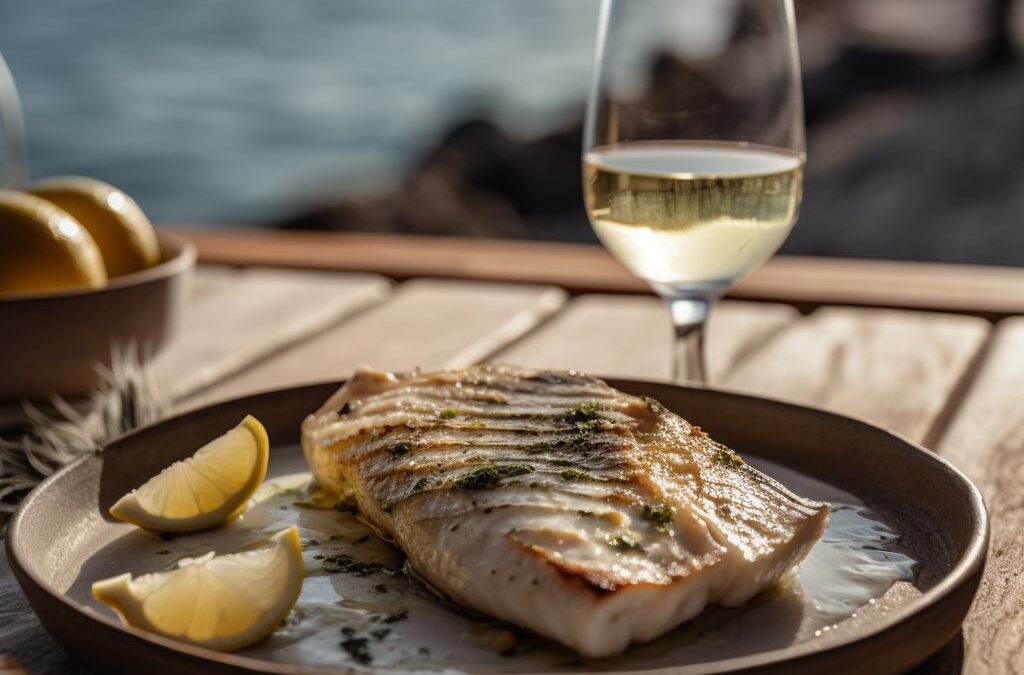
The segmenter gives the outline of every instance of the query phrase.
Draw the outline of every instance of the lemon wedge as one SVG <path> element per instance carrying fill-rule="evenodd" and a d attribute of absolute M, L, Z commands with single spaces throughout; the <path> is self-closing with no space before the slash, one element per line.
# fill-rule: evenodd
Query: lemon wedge
<path fill-rule="evenodd" d="M 104 263 L 99 249 L 90 234 L 76 219 L 52 203 L 34 196 L 12 191 L 0 190 L 0 292 L 23 292 L 88 287 L 94 288 L 103 286 L 108 281 Z"/>
<path fill-rule="evenodd" d="M 124 624 L 196 645 L 223 651 L 232 651 L 246 647 L 268 636 L 286 617 L 297 600 L 302 586 L 304 570 L 297 527 L 293 526 L 274 535 L 267 548 L 217 556 L 211 552 L 199 558 L 181 560 L 173 571 L 143 575 L 133 579 L 129 573 L 96 582 L 92 586 L 93 597 L 114 609 Z"/>
<path fill-rule="evenodd" d="M 104 260 L 109 276 L 114 277 L 142 270 L 159 262 L 160 256 L 159 244 L 153 226 L 135 201 L 119 189 L 101 181 L 89 178 L 70 176 L 45 179 L 31 186 L 29 192 L 55 204 L 69 213 L 89 231 L 99 248 Z"/>
<path fill-rule="evenodd" d="M 208 528 L 235 517 L 245 509 L 248 501 L 265 478 L 269 456 L 269 443 L 266 431 L 260 422 L 250 415 L 246 417 L 234 428 L 200 448 L 192 457 L 176 462 L 116 502 L 109 510 L 112 516 L 144 528 L 161 532 L 187 532 Z"/>

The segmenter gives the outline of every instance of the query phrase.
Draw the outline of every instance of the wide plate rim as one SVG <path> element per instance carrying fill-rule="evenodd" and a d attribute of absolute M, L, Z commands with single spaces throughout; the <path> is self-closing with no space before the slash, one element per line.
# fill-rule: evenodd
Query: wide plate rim
<path fill-rule="evenodd" d="M 704 673 L 731 673 L 784 664 L 855 648 L 859 644 L 869 642 L 928 611 L 984 571 L 990 535 L 989 517 L 982 493 L 963 472 L 942 457 L 902 435 L 857 416 L 841 413 L 818 406 L 720 388 L 683 385 L 662 381 L 597 376 L 617 388 L 626 385 L 679 388 L 702 395 L 718 396 L 811 411 L 839 421 L 863 426 L 893 437 L 918 453 L 922 461 L 932 462 L 953 475 L 966 488 L 973 530 L 970 543 L 961 557 L 932 587 L 867 630 L 861 628 L 848 637 L 835 639 L 820 649 L 810 642 L 702 664 L 692 664 L 634 671 L 617 671 L 621 674 L 672 675 L 699 665 Z M 134 639 L 193 658 L 259 673 L 290 675 L 332 675 L 356 671 L 343 667 L 330 668 L 276 662 L 198 647 L 127 626 L 78 604 L 40 578 L 19 547 L 21 524 L 35 501 L 51 486 L 89 461 L 103 461 L 101 450 L 83 456 L 47 477 L 25 497 L 9 523 L 5 544 L 10 567 L 22 588 L 27 583 L 87 621 L 94 621 Z M 345 380 L 328 380 L 301 385 L 272 389 L 181 411 L 172 416 L 133 430 L 106 443 L 110 445 L 195 415 L 237 405 L 241 402 L 273 396 L 285 396 L 299 391 L 341 385 Z M 538 671 L 519 675 L 559 675 L 551 672 Z"/>

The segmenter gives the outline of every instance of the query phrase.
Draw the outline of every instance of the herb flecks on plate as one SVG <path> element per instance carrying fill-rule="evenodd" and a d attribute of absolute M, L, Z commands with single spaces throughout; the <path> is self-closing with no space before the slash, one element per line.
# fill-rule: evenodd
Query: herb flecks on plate
<path fill-rule="evenodd" d="M 323 570 L 329 574 L 346 573 L 359 577 L 363 577 L 379 573 L 394 575 L 398 571 L 380 563 L 359 561 L 346 554 L 324 556 L 322 563 Z"/>

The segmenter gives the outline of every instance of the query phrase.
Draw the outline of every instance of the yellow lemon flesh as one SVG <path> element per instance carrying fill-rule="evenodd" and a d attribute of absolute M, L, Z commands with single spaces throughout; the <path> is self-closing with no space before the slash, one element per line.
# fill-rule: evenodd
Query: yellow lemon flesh
<path fill-rule="evenodd" d="M 89 232 L 74 218 L 65 211 L 48 201 L 34 196 L 12 191 L 0 190 L 0 293 L 11 293 L 80 288 L 94 288 L 103 286 L 108 279 L 101 253 Z"/>
<path fill-rule="evenodd" d="M 234 428 L 200 448 L 192 457 L 176 462 L 116 502 L 110 509 L 111 516 L 157 532 L 189 532 L 208 528 L 235 517 L 245 509 L 250 498 L 265 478 L 269 456 L 269 442 L 265 429 L 255 417 L 248 416 Z"/>
<path fill-rule="evenodd" d="M 143 575 L 133 579 L 129 573 L 96 582 L 92 587 L 93 597 L 114 609 L 124 624 L 195 645 L 223 651 L 232 651 L 251 645 L 272 633 L 287 616 L 297 600 L 302 587 L 304 570 L 297 527 L 293 526 L 273 536 L 267 548 L 217 556 L 211 552 L 197 559 L 183 559 L 173 571 Z"/>
<path fill-rule="evenodd" d="M 160 261 L 159 243 L 151 223 L 135 202 L 120 190 L 102 181 L 81 177 L 54 177 L 34 184 L 28 192 L 55 204 L 69 213 L 89 231 L 99 248 L 105 262 L 108 275 L 114 277 L 138 271 L 156 264 Z"/>

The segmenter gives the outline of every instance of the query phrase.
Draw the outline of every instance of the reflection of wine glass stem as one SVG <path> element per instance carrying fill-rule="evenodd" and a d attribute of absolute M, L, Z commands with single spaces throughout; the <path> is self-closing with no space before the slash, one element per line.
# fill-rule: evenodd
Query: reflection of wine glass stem
<path fill-rule="evenodd" d="M 11 188 L 21 188 L 28 182 L 28 175 L 24 125 L 20 101 L 13 77 L 4 60 L 0 54 L 0 130 L 2 134 L 4 146 L 4 173 L 0 179 L 0 186 Z"/>

